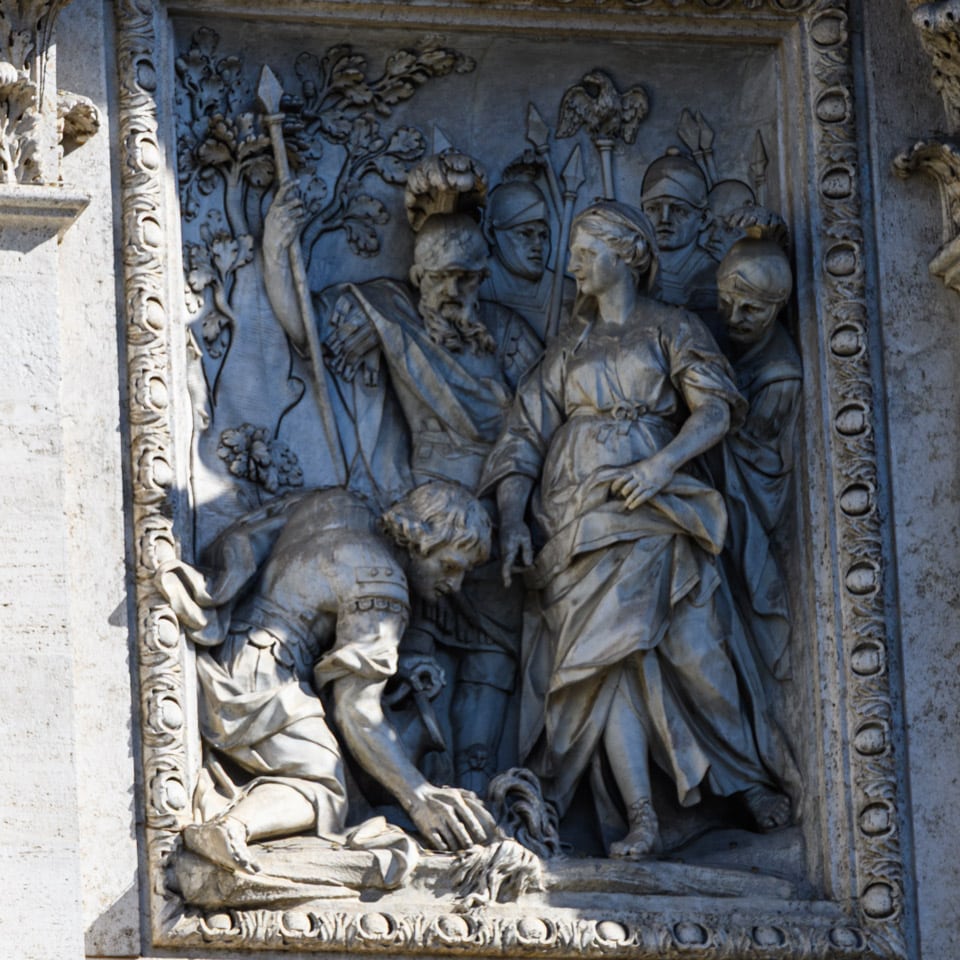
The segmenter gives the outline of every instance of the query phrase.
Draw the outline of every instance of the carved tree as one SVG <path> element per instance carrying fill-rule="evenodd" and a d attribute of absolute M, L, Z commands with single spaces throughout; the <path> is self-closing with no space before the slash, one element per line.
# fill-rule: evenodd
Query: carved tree
<path fill-rule="evenodd" d="M 189 48 L 176 58 L 178 115 L 177 166 L 184 225 L 184 257 L 187 307 L 204 349 L 202 366 L 211 408 L 216 409 L 223 374 L 240 320 L 233 298 L 238 279 L 244 270 L 257 268 L 253 254 L 255 237 L 261 232 L 264 198 L 276 183 L 276 165 L 267 124 L 260 114 L 250 73 L 240 56 L 219 52 L 220 36 L 205 26 L 192 35 Z M 310 252 L 323 236 L 343 231 L 349 248 L 359 257 L 375 257 L 381 249 L 380 227 L 389 221 L 388 209 L 367 185 L 378 180 L 390 186 L 403 186 L 412 163 L 423 157 L 427 141 L 419 129 L 402 125 L 384 128 L 396 107 L 432 79 L 473 70 L 473 60 L 428 38 L 417 45 L 392 52 L 378 73 L 370 68 L 367 59 L 348 44 L 333 45 L 320 57 L 304 51 L 295 59 L 296 91 L 288 90 L 280 101 L 284 149 L 292 175 L 296 180 L 308 214 L 302 245 Z M 291 372 L 288 381 L 290 402 L 269 429 L 276 443 L 283 418 L 304 396 L 304 383 Z M 338 163 L 329 183 L 318 172 L 319 163 L 333 151 Z M 225 455 L 233 475 L 254 480 L 254 473 L 235 470 L 236 459 Z M 231 425 L 230 436 L 240 435 L 245 427 Z"/>

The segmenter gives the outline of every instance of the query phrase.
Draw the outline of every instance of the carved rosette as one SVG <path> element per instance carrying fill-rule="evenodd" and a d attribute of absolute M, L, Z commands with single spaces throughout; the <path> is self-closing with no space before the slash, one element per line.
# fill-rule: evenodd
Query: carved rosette
<path fill-rule="evenodd" d="M 165 867 L 181 828 L 190 818 L 191 750 L 185 725 L 188 659 L 175 614 L 154 586 L 154 573 L 176 550 L 172 517 L 177 513 L 169 372 L 175 339 L 168 295 L 165 197 L 169 163 L 158 135 L 158 26 L 153 7 L 138 0 L 116 0 L 124 242 L 125 319 L 127 328 L 136 588 L 146 862 L 153 945 L 175 951 L 259 949 L 307 952 L 518 956 L 737 959 L 748 956 L 802 960 L 818 958 L 906 958 L 910 911 L 901 847 L 902 759 L 896 751 L 899 710 L 892 696 L 899 679 L 899 652 L 890 631 L 882 515 L 886 494 L 878 466 L 880 419 L 876 410 L 861 206 L 847 0 L 608 0 L 605 7 L 664 13 L 719 11 L 726 17 L 776 14 L 805 22 L 812 90 L 817 196 L 814 278 L 817 286 L 819 350 L 827 379 L 830 465 L 822 488 L 837 491 L 824 537 L 837 543 L 829 597 L 818 600 L 840 614 L 818 652 L 822 672 L 841 671 L 832 680 L 837 702 L 824 705 L 826 733 L 842 760 L 825 778 L 832 835 L 843 839 L 828 870 L 834 911 L 818 911 L 799 901 L 711 910 L 694 904 L 605 916 L 577 917 L 545 907 L 459 914 L 439 905 L 381 910 L 372 904 L 204 912 L 187 908 L 165 882 Z M 597 6 L 596 0 L 513 0 L 519 10 Z M 479 0 L 464 0 L 460 6 L 480 8 Z"/>

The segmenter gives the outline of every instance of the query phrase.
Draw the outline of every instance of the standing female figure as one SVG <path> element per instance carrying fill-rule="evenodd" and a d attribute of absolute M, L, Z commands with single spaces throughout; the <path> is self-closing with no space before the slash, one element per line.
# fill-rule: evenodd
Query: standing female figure
<path fill-rule="evenodd" d="M 718 796 L 741 795 L 762 830 L 785 825 L 791 806 L 759 745 L 771 739 L 756 729 L 759 704 L 745 704 L 716 612 L 715 596 L 720 576 L 715 559 L 723 547 L 727 519 L 722 496 L 694 473 L 693 461 L 720 441 L 744 408 L 727 363 L 701 321 L 683 309 L 662 304 L 645 295 L 657 268 L 653 228 L 642 213 L 624 204 L 605 200 L 588 208 L 574 221 L 569 267 L 578 284 L 578 314 L 521 384 L 506 426 L 486 464 L 484 486 L 498 488 L 504 581 L 519 558 L 529 567 L 528 582 L 537 589 L 541 613 L 539 641 L 526 649 L 520 754 L 545 783 L 546 793 L 564 813 L 587 770 L 605 832 L 617 820 L 608 801 L 618 794 L 629 825 L 625 836 L 609 845 L 610 856 L 641 858 L 657 847 L 658 826 L 651 799 L 651 759 L 672 779 L 682 806 L 697 804 L 705 787 Z M 534 562 L 529 516 L 540 547 Z"/>

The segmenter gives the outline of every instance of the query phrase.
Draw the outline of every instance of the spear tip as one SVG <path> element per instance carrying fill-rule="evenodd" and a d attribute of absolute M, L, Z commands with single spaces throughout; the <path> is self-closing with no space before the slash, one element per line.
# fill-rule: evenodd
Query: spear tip
<path fill-rule="evenodd" d="M 692 113 L 688 108 L 684 108 L 681 114 L 677 129 L 677 134 L 683 142 L 690 150 L 696 150 L 698 146 L 699 136 L 699 126 Z"/>
<path fill-rule="evenodd" d="M 275 74 L 268 65 L 263 65 L 257 91 L 258 99 L 264 112 L 268 114 L 275 114 L 280 112 L 280 104 L 283 93 L 283 88 Z"/>
<path fill-rule="evenodd" d="M 530 101 L 527 108 L 525 138 L 535 147 L 542 147 L 546 145 L 549 137 L 549 129 L 544 119 L 534 104 Z"/>
<path fill-rule="evenodd" d="M 751 165 L 765 169 L 769 162 L 768 154 L 767 153 L 761 131 L 757 130 L 754 141 L 751 158 Z"/>
<path fill-rule="evenodd" d="M 433 128 L 433 153 L 437 155 L 446 151 L 452 149 L 453 145 L 451 139 L 439 125 L 435 124 Z"/>
<path fill-rule="evenodd" d="M 707 151 L 711 149 L 715 138 L 715 132 L 698 109 L 696 117 L 700 130 L 700 138 L 699 143 L 700 149 Z"/>

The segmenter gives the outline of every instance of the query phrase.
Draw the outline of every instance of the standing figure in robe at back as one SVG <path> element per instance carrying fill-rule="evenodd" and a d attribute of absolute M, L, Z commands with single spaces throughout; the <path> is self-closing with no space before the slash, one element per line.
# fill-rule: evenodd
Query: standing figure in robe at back
<path fill-rule="evenodd" d="M 518 559 L 529 565 L 528 584 L 539 592 L 541 630 L 525 650 L 520 757 L 545 781 L 545 795 L 565 813 L 582 778 L 587 774 L 610 856 L 642 858 L 658 848 L 659 828 L 651 791 L 651 764 L 670 776 L 681 806 L 696 805 L 705 793 L 739 798 L 759 830 L 777 829 L 791 821 L 791 806 L 762 688 L 744 681 L 731 658 L 716 604 L 721 577 L 717 561 L 727 532 L 723 496 L 698 476 L 693 462 L 721 440 L 745 412 L 730 367 L 702 322 L 692 313 L 651 299 L 642 290 L 656 277 L 657 253 L 653 227 L 642 212 L 615 201 L 600 201 L 574 220 L 569 260 L 586 322 L 569 324 L 520 386 L 504 432 L 486 463 L 483 489 L 497 488 L 504 581 Z M 534 538 L 542 545 L 533 561 Z"/>
<path fill-rule="evenodd" d="M 351 485 L 355 484 L 381 503 L 400 488 L 440 478 L 476 491 L 486 456 L 500 432 L 519 380 L 543 350 L 539 339 L 522 316 L 478 297 L 488 270 L 488 248 L 476 217 L 457 210 L 457 197 L 469 192 L 474 207 L 485 195 L 485 178 L 475 161 L 451 150 L 422 161 L 409 175 L 406 196 L 409 220 L 416 231 L 410 286 L 385 278 L 358 284 L 337 284 L 317 297 L 320 339 L 335 375 L 333 397 Z M 499 580 L 499 564 L 496 560 L 469 574 L 458 597 L 417 603 L 404 640 L 403 656 L 432 655 L 438 645 L 451 655 L 456 673 L 451 719 L 456 783 L 482 793 L 496 769 L 498 749 L 516 674 L 523 600 L 519 587 L 506 592 Z M 272 306 L 295 346 L 303 352 L 306 335 L 289 278 L 289 247 L 297 241 L 303 217 L 303 203 L 292 193 L 280 193 L 266 216 L 264 242 L 265 279 Z"/>
<path fill-rule="evenodd" d="M 551 250 L 550 219 L 546 200 L 538 187 L 532 183 L 518 180 L 502 183 L 491 192 L 484 216 L 484 231 L 491 247 L 489 274 L 481 289 L 481 297 L 509 308 L 524 317 L 543 342 L 554 332 L 548 330 L 555 270 L 548 266 Z M 562 301 L 559 314 L 559 325 L 570 316 L 575 293 L 574 285 L 565 277 L 560 289 Z"/>
<path fill-rule="evenodd" d="M 696 163 L 676 148 L 671 148 L 651 164 L 644 175 L 641 187 L 641 206 L 655 228 L 657 244 L 660 252 L 655 294 L 661 301 L 683 307 L 698 314 L 718 342 L 723 346 L 724 333 L 717 314 L 716 273 L 718 262 L 702 244 L 702 236 L 710 225 L 712 217 L 708 202 L 707 182 Z"/>
<path fill-rule="evenodd" d="M 717 480 L 724 493 L 729 518 L 728 545 L 724 554 L 732 595 L 747 626 L 760 660 L 776 680 L 785 679 L 789 673 L 790 618 L 784 577 L 772 544 L 785 521 L 792 494 L 793 447 L 801 399 L 802 369 L 799 355 L 789 335 L 777 318 L 791 295 L 793 280 L 789 261 L 781 246 L 769 239 L 754 237 L 739 240 L 726 255 L 718 270 L 719 305 L 726 327 L 737 385 L 749 405 L 743 422 L 725 438 Z"/>

